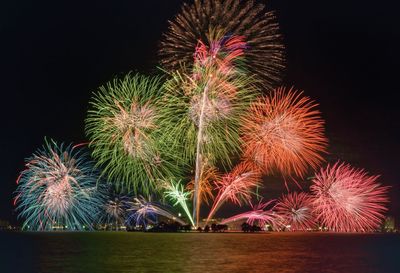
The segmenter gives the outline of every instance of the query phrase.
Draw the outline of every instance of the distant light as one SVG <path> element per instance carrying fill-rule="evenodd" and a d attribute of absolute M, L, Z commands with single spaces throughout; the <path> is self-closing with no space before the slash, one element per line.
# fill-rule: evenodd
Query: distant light
<path fill-rule="evenodd" d="M 181 213 L 178 213 L 178 217 L 181 217 Z"/>

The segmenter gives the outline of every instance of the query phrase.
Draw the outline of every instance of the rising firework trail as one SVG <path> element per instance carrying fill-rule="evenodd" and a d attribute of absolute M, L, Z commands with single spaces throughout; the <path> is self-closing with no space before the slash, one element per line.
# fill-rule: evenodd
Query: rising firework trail
<path fill-rule="evenodd" d="M 259 185 L 261 178 L 260 173 L 256 170 L 250 168 L 248 164 L 240 163 L 229 173 L 223 176 L 220 180 L 215 182 L 215 187 L 218 192 L 211 209 L 207 218 L 207 223 L 211 219 L 222 204 L 229 200 L 235 204 L 242 205 L 243 201 L 250 203 L 253 188 Z"/>
<path fill-rule="evenodd" d="M 280 228 L 286 228 L 292 231 L 305 231 L 310 229 L 314 229 L 317 227 L 316 218 L 313 212 L 313 198 L 310 194 L 303 192 L 293 192 L 282 196 L 278 201 L 274 209 L 279 217 L 279 224 Z"/>
<path fill-rule="evenodd" d="M 23 229 L 36 230 L 50 230 L 54 227 L 60 227 L 71 230 L 81 230 L 87 228 L 92 229 L 92 224 L 96 219 L 103 201 L 102 195 L 98 190 L 96 185 L 97 177 L 94 171 L 92 162 L 88 160 L 87 154 L 78 148 L 74 148 L 70 145 L 68 146 L 56 144 L 53 140 L 48 140 L 45 144 L 42 149 L 37 150 L 32 156 L 26 160 L 26 169 L 22 171 L 17 181 L 18 186 L 16 191 L 17 195 L 15 201 L 20 217 L 24 219 Z"/>
<path fill-rule="evenodd" d="M 160 54 L 164 67 L 171 71 L 180 69 L 183 64 L 190 67 L 193 63 L 192 57 L 198 41 L 202 41 L 206 46 L 210 46 L 215 40 L 216 33 L 223 36 L 240 36 L 244 37 L 246 44 L 243 63 L 245 69 L 248 70 L 250 75 L 254 75 L 263 80 L 264 85 L 267 90 L 271 90 L 275 84 L 280 82 L 281 76 L 281 72 L 284 67 L 284 48 L 278 25 L 275 19 L 273 12 L 267 12 L 264 4 L 252 1 L 230 0 L 195 0 L 192 5 L 184 4 L 180 13 L 170 23 L 169 29 L 164 35 L 160 48 Z"/>
<path fill-rule="evenodd" d="M 341 232 L 363 232 L 376 230 L 380 225 L 384 217 L 384 213 L 387 209 L 388 198 L 387 194 L 388 188 L 381 185 L 377 182 L 378 176 L 370 176 L 365 170 L 354 168 L 348 164 L 338 162 L 333 165 L 329 165 L 318 173 L 313 180 L 313 184 L 310 188 L 315 198 L 314 205 L 317 218 L 323 226 L 331 230 Z"/>
<path fill-rule="evenodd" d="M 86 132 L 91 141 L 90 146 L 93 150 L 92 155 L 103 169 L 103 174 L 113 181 L 120 181 L 115 187 L 147 193 L 155 189 L 157 180 L 176 176 L 180 169 L 177 158 L 173 157 L 170 149 L 165 149 L 159 140 L 162 129 L 168 127 L 160 116 L 159 110 L 156 105 L 159 98 L 164 91 L 159 78 L 149 78 L 139 75 L 129 74 L 122 79 L 117 79 L 100 88 L 94 95 L 86 122 Z"/>
<path fill-rule="evenodd" d="M 300 176 L 304 176 L 310 166 L 315 169 L 323 160 L 321 154 L 326 153 L 327 144 L 327 140 L 324 134 L 324 122 L 320 116 L 320 112 L 316 109 L 317 105 L 307 97 L 302 96 L 302 92 L 295 91 L 291 89 L 287 91 L 285 88 L 279 88 L 267 96 L 259 99 L 252 104 L 249 113 L 242 119 L 243 129 L 244 157 L 262 169 L 265 174 L 280 173 L 285 177 Z"/>
<path fill-rule="evenodd" d="M 193 209 L 193 216 L 198 224 L 196 208 L 200 208 L 199 187 L 203 170 L 205 164 L 214 165 L 217 161 L 226 166 L 230 166 L 232 157 L 240 153 L 240 141 L 239 132 L 241 117 L 245 112 L 254 96 L 254 88 L 251 78 L 242 73 L 235 64 L 242 57 L 244 43 L 240 37 L 223 37 L 212 42 L 211 46 L 207 47 L 200 41 L 197 47 L 194 58 L 194 65 L 191 73 L 172 73 L 171 78 L 166 84 L 167 93 L 161 101 L 163 105 L 161 109 L 164 122 L 171 125 L 166 131 L 164 143 L 170 143 L 169 147 L 183 147 L 182 156 L 187 162 L 195 164 L 195 171 Z"/>
<path fill-rule="evenodd" d="M 129 208 L 127 209 L 128 215 L 128 219 L 127 217 L 126 223 L 130 225 L 134 224 L 137 225 L 142 225 L 146 229 L 149 222 L 153 224 L 157 222 L 157 216 L 163 216 L 167 218 L 175 221 L 183 225 L 187 224 L 179 218 L 174 216 L 172 213 L 167 210 L 164 206 L 157 202 L 152 202 L 151 199 L 148 200 L 142 196 L 133 199 L 133 201 L 129 202 Z"/>
<path fill-rule="evenodd" d="M 223 220 L 220 224 L 225 224 L 241 220 L 246 220 L 247 223 L 251 225 L 258 223 L 259 226 L 262 227 L 268 224 L 273 227 L 276 225 L 277 219 L 280 217 L 274 213 L 273 209 L 265 209 L 272 204 L 276 200 L 270 200 L 272 201 L 264 202 L 260 201 L 258 204 L 254 205 L 250 203 L 252 210 L 242 213 L 233 216 Z"/>

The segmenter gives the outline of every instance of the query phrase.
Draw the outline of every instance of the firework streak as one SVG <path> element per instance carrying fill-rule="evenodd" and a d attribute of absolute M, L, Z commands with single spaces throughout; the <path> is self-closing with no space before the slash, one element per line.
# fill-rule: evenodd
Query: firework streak
<path fill-rule="evenodd" d="M 129 224 L 133 222 L 137 225 L 142 225 L 146 228 L 148 222 L 152 223 L 156 223 L 156 215 L 160 215 L 175 221 L 183 225 L 187 224 L 179 218 L 175 216 L 167 210 L 160 204 L 156 202 L 153 202 L 150 200 L 147 201 L 144 197 L 141 196 L 133 199 L 133 201 L 129 203 L 129 209 L 127 210 L 129 215 L 126 222 Z"/>
<path fill-rule="evenodd" d="M 272 209 L 268 210 L 265 208 L 269 206 L 269 205 L 275 201 L 276 200 L 271 200 L 263 203 L 261 200 L 257 205 L 252 205 L 254 204 L 250 203 L 252 210 L 247 212 L 241 213 L 223 220 L 220 224 L 225 224 L 236 221 L 242 220 L 246 220 L 247 223 L 251 225 L 258 223 L 259 226 L 264 226 L 267 224 L 271 225 L 273 228 L 276 224 L 277 220 L 279 216 L 278 216 L 274 213 Z"/>
<path fill-rule="evenodd" d="M 216 189 L 219 191 L 214 201 L 213 205 L 207 218 L 207 222 L 210 220 L 222 204 L 228 200 L 236 204 L 241 205 L 243 201 L 250 202 L 251 198 L 251 189 L 259 185 L 261 177 L 259 172 L 249 168 L 249 165 L 244 163 L 240 163 L 229 173 L 223 176 L 221 180 L 216 181 Z"/>

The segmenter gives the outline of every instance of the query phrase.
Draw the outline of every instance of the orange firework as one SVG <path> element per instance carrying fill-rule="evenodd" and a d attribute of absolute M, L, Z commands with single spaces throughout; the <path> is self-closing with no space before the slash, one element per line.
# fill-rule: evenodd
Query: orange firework
<path fill-rule="evenodd" d="M 307 171 L 309 166 L 315 169 L 323 160 L 321 154 L 326 152 L 327 144 L 327 140 L 324 134 L 324 122 L 320 116 L 320 112 L 316 108 L 317 104 L 313 102 L 310 98 L 302 96 L 302 92 L 299 92 L 291 88 L 288 92 L 282 87 L 275 90 L 268 96 L 259 99 L 251 105 L 249 113 L 243 119 L 243 131 L 244 157 L 258 167 L 262 169 L 264 174 L 269 174 L 279 171 L 284 177 L 289 177 L 295 175 L 303 177 Z"/>
<path fill-rule="evenodd" d="M 216 167 L 205 165 L 207 166 L 203 166 L 199 181 L 199 184 L 197 193 L 196 212 L 197 219 L 199 219 L 200 213 L 200 207 L 203 200 L 208 206 L 209 200 L 214 199 L 213 192 L 213 187 L 212 183 L 214 183 L 220 179 L 220 174 Z M 194 179 L 185 187 L 192 192 L 192 195 L 195 194 L 194 191 L 195 180 Z"/>

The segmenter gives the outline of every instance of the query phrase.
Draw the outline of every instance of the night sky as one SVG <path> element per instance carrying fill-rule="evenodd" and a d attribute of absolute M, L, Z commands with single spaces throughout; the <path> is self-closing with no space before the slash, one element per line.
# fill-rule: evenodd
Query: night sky
<path fill-rule="evenodd" d="M 0 219 L 14 219 L 12 199 L 16 186 L 15 181 L 24 164 L 24 159 L 42 145 L 45 136 L 66 142 L 85 142 L 84 122 L 91 92 L 117 75 L 122 75 L 132 70 L 148 74 L 155 73 L 158 62 L 157 51 L 161 35 L 168 28 L 167 20 L 172 19 L 179 10 L 182 1 L 173 0 L 119 1 L 81 1 L 77 4 L 70 1 L 10 1 L 0 4 L 0 52 L 1 102 Z M 391 187 L 390 194 L 391 202 L 389 214 L 395 215 L 400 222 L 400 132 L 398 124 L 400 109 L 396 97 L 399 90 L 399 44 L 400 38 L 398 9 L 392 4 L 375 1 L 316 1 L 271 0 L 266 2 L 269 9 L 275 10 L 286 44 L 287 64 L 283 84 L 305 90 L 305 94 L 318 101 L 326 123 L 327 136 L 330 140 L 330 154 L 328 160 L 343 159 L 357 167 L 364 167 L 372 174 L 381 174 L 380 182 Z M 266 183 L 266 191 L 272 194 L 281 192 L 281 183 Z"/>

